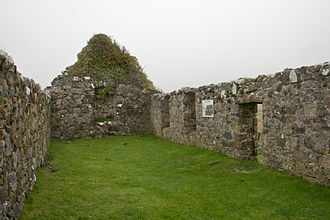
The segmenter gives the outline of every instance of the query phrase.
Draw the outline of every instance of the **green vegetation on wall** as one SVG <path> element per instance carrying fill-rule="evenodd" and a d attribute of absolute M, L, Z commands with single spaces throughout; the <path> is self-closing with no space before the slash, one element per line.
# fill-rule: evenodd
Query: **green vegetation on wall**
<path fill-rule="evenodd" d="M 114 95 L 115 92 L 113 87 L 109 85 L 107 86 L 106 86 L 102 88 L 96 89 L 95 92 L 97 101 L 98 100 L 106 100 L 108 96 Z"/>
<path fill-rule="evenodd" d="M 4 97 L 2 96 L 0 96 L 0 106 L 2 106 L 4 102 Z"/>
<path fill-rule="evenodd" d="M 104 34 L 96 34 L 89 40 L 87 44 L 78 55 L 78 59 L 76 63 L 69 67 L 67 70 L 68 75 L 75 76 L 90 76 L 97 80 L 101 80 L 111 84 L 112 87 L 116 87 L 119 83 L 132 84 L 144 89 L 151 91 L 156 91 L 156 90 L 153 84 L 148 78 L 139 64 L 137 58 L 131 55 L 125 47 L 121 47 L 118 43 L 114 41 L 108 36 Z"/>
<path fill-rule="evenodd" d="M 114 115 L 106 115 L 108 116 L 100 117 L 96 117 L 95 120 L 97 122 L 104 122 L 113 121 L 114 119 Z"/>

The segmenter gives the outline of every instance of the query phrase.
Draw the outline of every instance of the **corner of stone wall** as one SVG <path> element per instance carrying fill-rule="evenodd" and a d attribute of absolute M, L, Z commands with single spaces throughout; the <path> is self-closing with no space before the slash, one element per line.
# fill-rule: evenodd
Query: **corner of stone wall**
<path fill-rule="evenodd" d="M 212 150 L 222 152 L 229 156 L 240 159 L 256 159 L 255 150 L 250 143 L 254 140 L 246 134 L 244 123 L 249 123 L 250 119 L 255 112 L 256 105 L 262 104 L 263 112 L 263 132 L 254 136 L 259 137 L 258 147 L 263 151 L 265 165 L 278 170 L 285 170 L 309 180 L 325 185 L 330 185 L 330 137 L 329 133 L 330 109 L 330 62 L 317 65 L 285 70 L 272 75 L 261 75 L 256 78 L 241 78 L 232 82 L 203 86 L 196 89 L 190 88 L 184 88 L 178 91 L 174 91 L 168 94 L 167 108 L 161 105 L 162 96 L 154 96 L 152 99 L 151 112 L 154 134 L 179 143 L 192 144 Z M 202 100 L 213 100 L 214 106 L 214 117 L 202 117 Z M 167 111 L 170 123 L 168 127 L 163 127 L 162 117 Z"/>

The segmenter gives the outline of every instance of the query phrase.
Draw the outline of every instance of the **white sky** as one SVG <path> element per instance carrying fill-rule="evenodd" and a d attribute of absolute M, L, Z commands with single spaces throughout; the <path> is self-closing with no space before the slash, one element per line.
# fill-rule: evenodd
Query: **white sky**
<path fill-rule="evenodd" d="M 68 66 L 76 62 L 76 56 L 94 33 L 104 33 L 111 36 L 138 58 L 140 63 L 149 77 L 157 87 L 167 92 L 187 86 L 196 87 L 207 84 L 234 80 L 240 77 L 254 77 L 262 73 L 275 73 L 287 67 L 297 67 L 330 61 L 330 0 L 166 0 L 162 1 L 152 0 L 89 0 L 0 0 L 0 47 L 12 56 L 20 72 L 38 82 L 44 87 L 50 84 L 53 78 Z"/>

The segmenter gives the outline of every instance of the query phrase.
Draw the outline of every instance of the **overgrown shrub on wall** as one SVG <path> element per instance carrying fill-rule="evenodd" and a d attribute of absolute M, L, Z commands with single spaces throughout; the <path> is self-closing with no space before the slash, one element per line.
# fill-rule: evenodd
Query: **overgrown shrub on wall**
<path fill-rule="evenodd" d="M 106 92 L 112 90 L 113 92 L 119 84 L 125 84 L 134 85 L 140 88 L 152 91 L 156 91 L 156 90 L 153 84 L 148 78 L 139 64 L 137 58 L 131 55 L 126 48 L 121 46 L 115 41 L 105 34 L 96 34 L 89 40 L 87 44 L 78 55 L 78 61 L 71 66 L 67 68 L 66 73 L 71 76 L 89 76 L 98 81 L 104 81 L 106 84 L 104 90 Z"/>
<path fill-rule="evenodd" d="M 136 58 L 129 53 L 125 48 L 121 46 L 106 35 L 102 34 L 96 34 L 89 40 L 87 44 L 78 55 L 78 61 L 66 69 L 63 74 L 55 78 L 50 89 L 52 100 L 52 133 L 53 137 L 67 138 L 78 137 L 95 136 L 151 133 L 150 116 L 150 110 L 149 106 L 151 94 L 158 92 L 141 68 Z"/>

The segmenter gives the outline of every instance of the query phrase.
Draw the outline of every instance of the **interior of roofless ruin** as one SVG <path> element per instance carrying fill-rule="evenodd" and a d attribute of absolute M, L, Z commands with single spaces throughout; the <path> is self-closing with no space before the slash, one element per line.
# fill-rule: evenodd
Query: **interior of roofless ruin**
<path fill-rule="evenodd" d="M 56 138 L 98 137 L 111 135 L 152 134 L 180 143 L 189 144 L 219 152 L 238 159 L 259 160 L 265 165 L 278 170 L 284 170 L 312 181 L 327 185 L 329 184 L 329 137 L 328 133 L 329 109 L 327 102 L 329 95 L 329 63 L 294 69 L 286 69 L 273 75 L 260 75 L 255 78 L 241 78 L 234 81 L 203 86 L 196 88 L 185 88 L 169 93 L 159 92 L 148 78 L 139 64 L 137 58 L 131 55 L 128 50 L 106 35 L 96 33 L 78 55 L 76 62 L 53 80 L 51 88 L 46 88 L 51 98 L 51 137 Z"/>
<path fill-rule="evenodd" d="M 43 90 L 32 80 L 26 78 L 21 75 L 9 55 L 2 51 L 0 55 L 0 90 L 1 116 L 0 149 L 1 181 L 5 187 L 0 189 L 3 200 L 8 202 L 5 215 L 9 213 L 18 213 L 22 206 L 25 196 L 32 188 L 36 180 L 36 169 L 45 162 L 45 156 L 50 138 L 61 139 L 130 135 L 153 135 L 179 143 L 192 145 L 222 153 L 233 158 L 244 160 L 260 160 L 265 166 L 284 171 L 322 185 L 330 186 L 330 76 L 330 62 L 293 69 L 288 68 L 273 75 L 260 75 L 255 78 L 242 78 L 229 82 L 207 85 L 196 88 L 185 88 L 169 93 L 164 93 L 156 89 L 139 64 L 137 58 L 131 55 L 127 49 L 105 34 L 95 34 L 77 56 L 77 61 L 66 69 L 52 81 L 51 86 Z"/>

